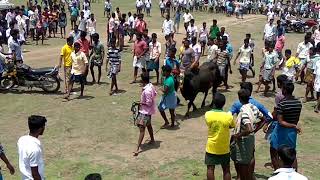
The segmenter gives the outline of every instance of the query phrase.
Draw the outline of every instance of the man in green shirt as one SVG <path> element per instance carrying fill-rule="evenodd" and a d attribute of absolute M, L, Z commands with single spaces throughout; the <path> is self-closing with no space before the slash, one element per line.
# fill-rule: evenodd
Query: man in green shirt
<path fill-rule="evenodd" d="M 217 35 L 220 31 L 218 26 L 217 25 L 217 20 L 215 19 L 213 19 L 213 24 L 210 28 L 210 38 L 215 39 L 217 38 Z"/>
<path fill-rule="evenodd" d="M 175 87 L 174 78 L 171 74 L 172 68 L 168 65 L 166 65 L 162 67 L 163 76 L 164 74 L 165 78 L 165 79 L 163 83 L 163 90 L 162 88 L 163 93 L 158 108 L 162 117 L 163 118 L 165 122 L 163 126 L 160 128 L 166 128 L 169 124 L 169 122 L 166 116 L 165 111 L 168 108 L 171 116 L 171 127 L 174 127 L 175 117 L 175 109 L 177 105 L 177 99 L 175 91 Z"/>

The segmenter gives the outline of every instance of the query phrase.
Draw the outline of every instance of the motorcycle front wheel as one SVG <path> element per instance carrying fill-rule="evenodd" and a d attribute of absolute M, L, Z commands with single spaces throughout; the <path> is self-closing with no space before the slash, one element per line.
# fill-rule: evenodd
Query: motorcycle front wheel
<path fill-rule="evenodd" d="M 60 82 L 58 78 L 54 76 L 45 76 L 42 81 L 43 81 L 42 88 L 45 92 L 52 93 L 57 92 L 60 88 Z"/>
<path fill-rule="evenodd" d="M 0 87 L 7 90 L 13 88 L 13 87 L 15 84 L 15 80 L 12 78 L 5 77 L 1 79 L 0 83 Z"/>

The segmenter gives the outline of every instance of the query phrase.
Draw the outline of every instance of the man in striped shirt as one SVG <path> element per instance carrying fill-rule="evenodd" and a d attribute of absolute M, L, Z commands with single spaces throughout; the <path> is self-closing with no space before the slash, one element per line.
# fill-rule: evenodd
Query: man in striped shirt
<path fill-rule="evenodd" d="M 114 38 L 113 37 L 110 41 L 111 46 L 109 47 L 108 52 L 108 63 L 106 63 L 106 70 L 108 69 L 108 77 L 112 79 L 110 91 L 109 95 L 113 95 L 114 93 L 118 92 L 118 88 L 116 76 L 120 71 L 121 67 L 121 58 L 120 51 L 117 47 L 116 49 L 116 39 Z M 107 67 L 109 63 L 109 69 Z M 112 89 L 115 87 L 115 90 Z"/>
<path fill-rule="evenodd" d="M 278 124 L 277 124 L 271 137 L 271 141 L 272 145 L 273 148 L 277 149 L 281 146 L 285 145 L 291 148 L 296 149 L 297 134 L 301 131 L 297 124 L 298 124 L 302 107 L 301 103 L 298 99 L 293 96 L 294 86 L 295 85 L 291 82 L 286 82 L 283 86 L 282 91 L 284 98 L 283 100 L 279 102 L 278 106 L 276 107 L 277 113 Z M 293 166 L 297 169 L 297 162 L 296 160 Z"/>

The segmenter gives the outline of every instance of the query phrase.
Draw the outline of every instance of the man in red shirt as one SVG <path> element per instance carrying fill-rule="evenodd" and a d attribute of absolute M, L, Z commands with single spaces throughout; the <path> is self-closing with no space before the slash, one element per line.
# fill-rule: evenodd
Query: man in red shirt
<path fill-rule="evenodd" d="M 138 20 L 136 24 L 136 28 L 135 26 L 137 32 L 139 33 L 143 33 L 146 28 L 147 28 L 147 24 L 143 19 L 143 14 L 139 14 L 138 16 Z"/>
<path fill-rule="evenodd" d="M 139 67 L 141 70 L 142 68 L 142 72 L 145 73 L 146 73 L 146 68 L 145 70 L 146 63 L 145 56 L 148 50 L 148 48 L 147 43 L 143 40 L 142 39 L 142 34 L 140 33 L 139 32 L 136 36 L 136 40 L 134 44 L 133 51 L 133 59 L 134 75 L 134 79 L 131 83 L 131 84 L 136 83 L 137 75 Z"/>
<path fill-rule="evenodd" d="M 80 47 L 80 52 L 83 52 L 87 57 L 89 59 L 90 48 L 90 44 L 89 40 L 86 39 L 87 33 L 83 31 L 81 31 L 80 38 L 77 42 L 80 44 L 81 48 Z M 88 71 L 88 65 L 86 68 L 86 71 L 84 75 L 85 79 L 85 83 L 87 82 L 86 77 L 87 79 Z"/>

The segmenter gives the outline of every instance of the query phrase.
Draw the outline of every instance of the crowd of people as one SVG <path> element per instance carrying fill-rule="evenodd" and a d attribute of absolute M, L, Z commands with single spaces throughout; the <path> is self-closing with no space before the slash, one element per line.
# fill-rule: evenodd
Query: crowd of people
<path fill-rule="evenodd" d="M 258 1 L 250 0 L 243 0 L 245 1 L 237 0 L 160 0 L 157 6 L 159 6 L 161 15 L 162 17 L 166 13 L 175 12 L 179 9 L 194 11 L 204 11 L 220 13 L 225 13 L 228 17 L 234 14 L 238 17 L 243 17 L 243 14 L 265 14 L 269 12 L 274 13 L 278 15 L 290 13 L 298 16 L 303 17 L 318 18 L 319 14 L 320 6 L 318 2 L 314 1 L 281 1 L 257 0 Z M 146 11 L 147 16 L 150 16 L 150 12 L 154 5 L 153 5 L 151 0 L 136 0 L 136 13 L 139 14 Z M 106 6 L 109 7 L 110 1 L 106 1 Z M 105 9 L 110 11 L 110 8 Z"/>
<path fill-rule="evenodd" d="M 105 0 L 103 12 L 107 19 L 107 39 L 105 44 L 97 31 L 97 21 L 93 13 L 89 0 L 64 2 L 43 1 L 39 4 L 30 0 L 27 6 L 21 6 L 3 13 L 1 19 L 2 44 L 8 43 L 9 52 L 0 51 L 5 55 L 9 55 L 18 65 L 24 62 L 21 46 L 29 41 L 36 41 L 57 36 L 60 27 L 60 37 L 66 39 L 66 44 L 61 48 L 60 57 L 57 66 L 63 70 L 65 99 L 70 100 L 74 83 L 80 82 L 80 96 L 84 96 L 85 86 L 88 82 L 87 77 L 90 71 L 93 83 L 101 83 L 103 64 L 111 81 L 109 94 L 113 95 L 119 92 L 117 76 L 121 69 L 121 53 L 125 47 L 125 36 L 129 38 L 128 43 L 133 43 L 132 52 L 133 78 L 131 84 L 142 82 L 143 86 L 141 95 L 139 115 L 136 123 L 140 131 L 137 147 L 133 153 L 134 157 L 139 155 L 146 127 L 150 135 L 150 144 L 155 143 L 151 119 L 158 109 L 164 121 L 162 129 L 176 126 L 175 110 L 179 104 L 178 91 L 182 89 L 186 71 L 197 74 L 202 62 L 213 62 L 217 67 L 225 89 L 230 89 L 228 77 L 232 72 L 231 64 L 237 65 L 241 78 L 241 83 L 237 101 L 232 106 L 228 112 L 223 110 L 226 100 L 224 95 L 217 92 L 214 96 L 214 109 L 204 114 L 208 130 L 208 140 L 206 148 L 205 161 L 208 179 L 214 179 L 215 165 L 222 165 L 224 179 L 231 179 L 230 168 L 230 158 L 234 161 L 238 179 L 249 180 L 254 179 L 255 157 L 255 133 L 262 129 L 270 143 L 270 156 L 276 175 L 269 179 L 286 179 L 290 176 L 307 179 L 297 173 L 296 146 L 297 136 L 301 129 L 298 125 L 302 104 L 293 94 L 296 82 L 306 86 L 304 102 L 315 99 L 314 90 L 316 94 L 317 104 L 314 111 L 318 113 L 320 108 L 320 26 L 305 34 L 304 41 L 298 44 L 295 52 L 289 49 L 284 50 L 286 32 L 279 19 L 274 25 L 275 17 L 295 13 L 299 16 L 318 17 L 320 5 L 312 2 L 283 2 L 247 1 L 243 2 L 231 1 L 181 0 L 160 0 L 158 5 L 163 18 L 162 33 L 149 32 L 144 12 L 148 18 L 155 3 L 150 0 L 136 0 L 136 13 L 122 13 L 117 6 L 114 11 L 111 0 Z M 214 19 L 210 22 L 196 22 L 193 13 L 197 11 L 214 11 L 241 18 L 247 13 L 262 13 L 267 15 L 267 22 L 264 28 L 262 58 L 256 92 L 264 85 L 264 95 L 269 96 L 271 83 L 274 91 L 279 88 L 275 98 L 274 110 L 270 112 L 259 102 L 252 97 L 253 86 L 248 80 L 248 70 L 255 78 L 255 43 L 250 33 L 244 35 L 243 43 L 235 54 L 230 40 L 232 37 L 225 27 L 219 27 L 218 20 Z M 19 167 L 24 179 L 44 179 L 41 142 L 36 138 L 43 133 L 46 121 L 44 116 L 32 116 L 28 119 L 30 134 L 22 137 L 18 140 L 19 156 Z M 0 156 L 12 174 L 14 169 L 0 147 Z M 157 108 L 156 104 L 157 90 L 154 84 L 162 86 L 162 95 Z M 185 34 L 180 47 L 174 37 L 179 33 Z M 70 17 L 71 33 L 66 33 L 67 17 Z M 156 82 L 150 82 L 150 75 L 154 70 L 156 74 Z M 161 36 L 165 39 L 164 50 L 160 41 Z M 170 123 L 165 112 L 168 108 L 170 113 Z M 183 21 L 183 30 L 179 30 L 181 17 Z M 137 79 L 141 69 L 141 82 Z M 95 66 L 98 70 L 98 77 L 95 76 Z M 231 136 L 229 129 L 234 129 Z M 275 78 L 276 71 L 280 75 Z M 0 70 L 6 70 L 0 65 Z M 69 12 L 68 16 L 65 9 Z"/>

